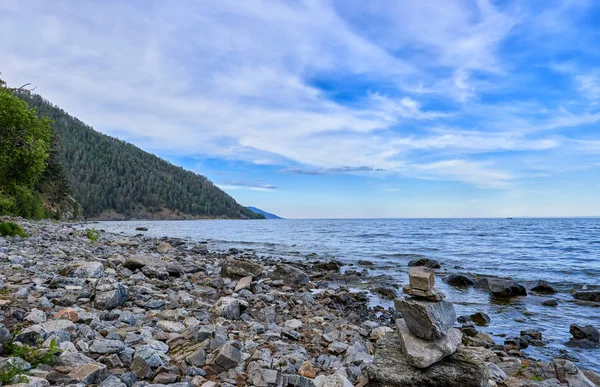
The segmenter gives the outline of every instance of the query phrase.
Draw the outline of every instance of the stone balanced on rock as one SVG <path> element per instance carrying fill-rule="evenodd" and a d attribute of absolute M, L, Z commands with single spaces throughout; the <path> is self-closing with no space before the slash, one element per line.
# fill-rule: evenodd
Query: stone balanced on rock
<path fill-rule="evenodd" d="M 395 301 L 396 309 L 402 313 L 404 319 L 396 322 L 403 351 L 409 364 L 418 368 L 426 368 L 452 354 L 456 351 L 461 342 L 462 334 L 458 329 L 452 328 L 456 319 L 456 315 L 453 304 L 444 300 L 444 294 L 435 287 L 435 274 L 432 269 L 425 267 L 412 267 L 409 272 L 409 285 L 404 287 L 403 292 L 409 296 Z"/>

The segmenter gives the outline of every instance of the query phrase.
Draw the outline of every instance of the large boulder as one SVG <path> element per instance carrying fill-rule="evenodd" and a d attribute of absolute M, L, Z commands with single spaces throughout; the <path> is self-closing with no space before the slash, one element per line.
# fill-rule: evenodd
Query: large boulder
<path fill-rule="evenodd" d="M 224 262 L 221 267 L 221 276 L 234 279 L 238 279 L 249 276 L 258 277 L 262 273 L 263 269 L 262 265 L 248 260 L 229 257 Z"/>
<path fill-rule="evenodd" d="M 141 269 L 142 268 L 149 265 L 155 265 L 161 262 L 161 261 L 152 257 L 144 255 L 133 255 L 127 258 L 123 264 L 124 267 L 131 270 Z"/>
<path fill-rule="evenodd" d="M 447 301 L 441 301 L 437 302 L 417 300 L 406 298 L 404 299 L 395 299 L 395 305 L 396 309 L 401 312 L 406 326 L 416 336 L 423 339 L 432 340 L 443 337 L 448 330 L 453 326 L 456 319 L 456 315 L 453 304 Z"/>
<path fill-rule="evenodd" d="M 452 328 L 442 337 L 432 340 L 423 339 L 414 335 L 409 329 L 403 320 L 397 320 L 396 324 L 398 331 L 402 352 L 406 358 L 407 362 L 414 367 L 419 368 L 426 368 L 436 363 L 455 352 L 462 342 L 462 334 L 458 329 Z"/>
<path fill-rule="evenodd" d="M 286 284 L 291 285 L 303 285 L 309 282 L 309 276 L 302 270 L 287 264 L 278 264 L 275 269 L 275 270 L 269 273 L 269 278 L 276 280 L 280 280 L 285 281 Z"/>
<path fill-rule="evenodd" d="M 94 306 L 99 309 L 109 310 L 122 305 L 129 299 L 129 291 L 128 287 L 111 278 L 103 278 L 98 280 L 96 284 L 95 291 Z"/>
<path fill-rule="evenodd" d="M 527 294 L 525 287 L 512 280 L 506 279 L 484 278 L 479 280 L 474 283 L 474 287 L 485 290 L 489 291 L 494 297 L 499 298 L 508 298 L 518 296 L 526 296 Z"/>
<path fill-rule="evenodd" d="M 455 353 L 424 369 L 413 367 L 408 361 L 402 352 L 399 335 L 391 334 L 378 342 L 373 363 L 367 370 L 370 378 L 369 386 L 378 387 L 411 387 L 434 386 L 456 387 L 485 386 L 489 378 L 489 372 L 488 367 L 475 348 L 460 347 Z"/>

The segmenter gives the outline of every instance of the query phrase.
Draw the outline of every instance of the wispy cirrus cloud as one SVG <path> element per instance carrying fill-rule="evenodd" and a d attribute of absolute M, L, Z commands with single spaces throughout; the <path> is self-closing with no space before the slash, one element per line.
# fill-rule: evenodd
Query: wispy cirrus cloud
<path fill-rule="evenodd" d="M 219 187 L 226 190 L 233 189 L 245 189 L 259 191 L 270 191 L 278 189 L 275 185 L 269 184 L 264 183 L 259 181 L 246 181 L 236 180 L 234 181 L 229 181 L 223 184 L 218 184 Z"/>
<path fill-rule="evenodd" d="M 109 1 L 79 1 L 77 9 L 66 3 L 6 1 L 0 3 L 0 52 L 4 53 L 0 71 L 11 84 L 32 82 L 45 97 L 104 133 L 117 134 L 147 149 L 163 154 L 213 158 L 250 163 L 298 174 L 385 174 L 460 182 L 478 187 L 505 188 L 529 172 L 525 163 L 507 162 L 504 154 L 536 153 L 542 159 L 557 151 L 570 152 L 573 142 L 584 139 L 580 128 L 599 123 L 600 113 L 592 103 L 599 97 L 597 70 L 576 62 L 556 62 L 561 50 L 567 50 L 574 33 L 584 42 L 589 30 L 560 27 L 577 25 L 594 2 L 549 1 L 535 6 L 518 2 L 466 1 L 312 1 L 284 2 L 263 0 L 252 2 L 204 0 L 169 3 L 150 1 L 138 4 Z M 230 189 L 274 190 L 274 185 L 246 184 L 240 180 L 223 184 Z M 549 69 L 569 80 L 564 84 L 552 84 L 539 74 L 539 68 Z M 593 56 L 583 44 L 578 48 Z M 517 45 L 527 43 L 527 51 Z"/>

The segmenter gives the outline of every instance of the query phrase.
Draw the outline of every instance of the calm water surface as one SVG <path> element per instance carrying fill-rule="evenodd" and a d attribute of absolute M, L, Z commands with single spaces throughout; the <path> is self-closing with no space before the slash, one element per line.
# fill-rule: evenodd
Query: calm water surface
<path fill-rule="evenodd" d="M 353 265 L 359 260 L 369 260 L 375 263 L 372 274 L 391 274 L 402 284 L 407 283 L 407 262 L 418 255 L 439 260 L 442 265 L 441 274 L 453 272 L 475 273 L 513 278 L 518 281 L 545 279 L 559 289 L 559 294 L 545 297 L 530 295 L 503 305 L 492 302 L 486 293 L 474 289 L 457 290 L 438 281 L 438 287 L 448 295 L 447 299 L 455 303 L 458 315 L 482 311 L 489 314 L 492 320 L 490 326 L 481 329 L 493 336 L 497 343 L 503 343 L 502 335 L 517 335 L 523 329 L 539 329 L 548 345 L 541 348 L 529 348 L 524 352 L 543 359 L 558 355 L 563 349 L 579 359 L 579 364 L 600 371 L 600 349 L 584 350 L 567 348 L 563 345 L 570 337 L 569 324 L 593 325 L 600 329 L 600 308 L 576 304 L 570 294 L 572 288 L 600 286 L 600 219 L 411 219 L 367 220 L 294 220 L 244 221 L 230 220 L 102 222 L 100 227 L 107 231 L 137 234 L 136 227 L 143 226 L 150 228 L 146 235 L 158 237 L 167 236 L 209 241 L 209 248 L 216 250 L 232 247 L 253 249 L 260 255 L 286 256 L 297 259 L 314 252 L 323 260 L 333 258 Z M 541 306 L 541 302 L 549 297 L 555 298 L 560 302 L 557 308 Z M 389 307 L 391 303 L 372 296 L 372 303 Z"/>

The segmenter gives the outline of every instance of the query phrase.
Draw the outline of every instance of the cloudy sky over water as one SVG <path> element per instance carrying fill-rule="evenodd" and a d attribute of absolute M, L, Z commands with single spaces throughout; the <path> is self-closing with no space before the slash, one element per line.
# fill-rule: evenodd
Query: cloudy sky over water
<path fill-rule="evenodd" d="M 252 205 L 286 217 L 403 217 L 570 216 L 600 215 L 600 2 L 590 0 L 536 1 L 439 0 L 365 1 L 354 0 L 260 1 L 59 1 L 7 0 L 0 2 L 0 76 L 14 87 L 30 81 L 41 95 L 102 132 L 127 140 L 176 164 L 205 175 L 244 205 Z"/>

